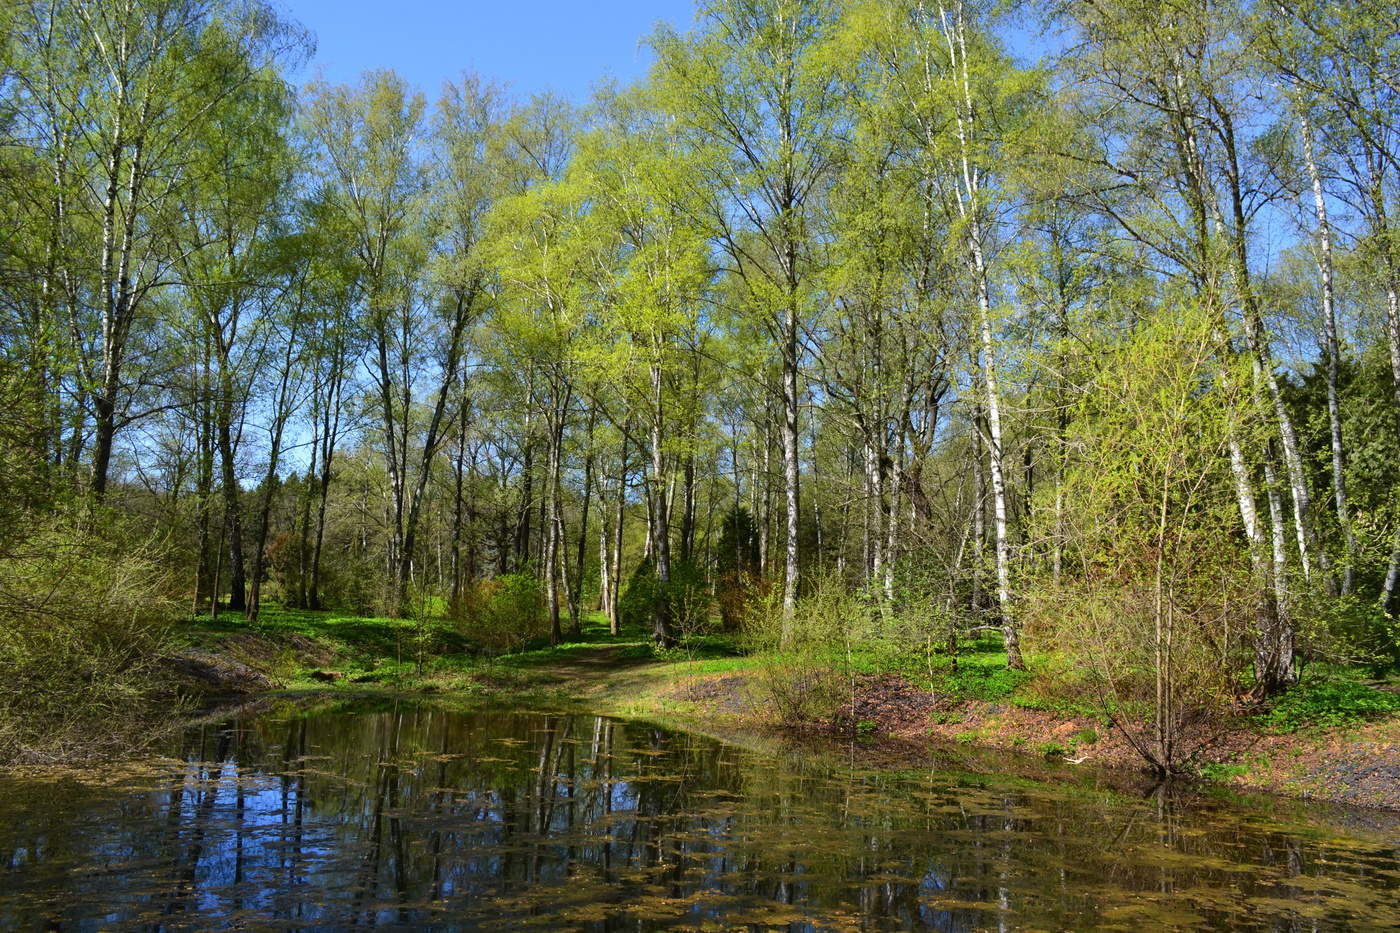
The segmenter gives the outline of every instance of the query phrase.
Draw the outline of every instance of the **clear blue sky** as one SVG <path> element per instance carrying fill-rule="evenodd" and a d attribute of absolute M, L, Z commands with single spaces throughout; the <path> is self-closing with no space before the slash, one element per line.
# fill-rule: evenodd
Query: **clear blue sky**
<path fill-rule="evenodd" d="M 646 73 L 651 58 L 641 42 L 660 20 L 686 30 L 693 22 L 694 0 L 382 0 L 274 0 L 277 6 L 316 35 L 318 50 L 313 60 L 296 79 L 304 83 L 320 69 L 332 83 L 352 83 L 364 69 L 391 67 L 434 99 L 444 81 L 456 78 L 464 69 L 505 85 L 521 97 L 549 89 L 580 102 L 586 100 L 594 83 L 608 75 L 625 83 Z"/>

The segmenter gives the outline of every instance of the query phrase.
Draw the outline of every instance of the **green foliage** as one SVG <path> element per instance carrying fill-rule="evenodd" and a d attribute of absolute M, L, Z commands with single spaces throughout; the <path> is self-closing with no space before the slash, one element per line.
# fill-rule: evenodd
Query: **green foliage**
<path fill-rule="evenodd" d="M 753 601 L 746 612 L 744 634 L 747 645 L 758 657 L 758 686 L 761 697 L 777 714 L 781 721 L 795 726 L 828 720 L 842 699 L 848 697 L 850 681 L 854 673 L 851 654 L 853 627 L 870 614 L 870 607 L 833 575 L 815 582 L 811 592 L 798 600 L 790 617 L 783 612 L 781 592 L 774 590 Z"/>
<path fill-rule="evenodd" d="M 1307 727 L 1325 728 L 1349 725 L 1385 715 L 1400 713 L 1400 693 L 1381 690 L 1339 673 L 1322 672 L 1308 676 L 1277 700 L 1269 711 L 1260 717 L 1261 723 L 1274 732 L 1289 733 Z"/>
<path fill-rule="evenodd" d="M 43 395 L 34 369 L 0 354 L 0 541 L 7 540 L 24 525 L 29 509 L 48 504 L 45 500 L 52 494 L 45 464 L 45 453 L 39 445 L 44 433 Z"/>
<path fill-rule="evenodd" d="M 1006 665 L 1006 656 L 1004 652 L 990 652 L 959 657 L 958 670 L 937 673 L 935 681 L 936 689 L 960 700 L 974 700 L 986 702 L 1009 702 L 1018 690 L 1035 676 L 1028 671 L 1010 669 Z"/>
<path fill-rule="evenodd" d="M 738 638 L 727 633 L 703 633 L 684 636 L 673 649 L 658 650 L 657 657 L 668 660 L 701 660 L 732 657 L 743 653 L 743 646 Z"/>
<path fill-rule="evenodd" d="M 658 602 L 659 583 L 656 577 L 654 563 L 648 559 L 641 562 L 634 570 L 618 601 L 618 613 L 621 625 L 626 628 L 647 629 L 652 625 Z"/>
<path fill-rule="evenodd" d="M 751 513 L 742 506 L 734 506 L 725 515 L 716 549 L 716 597 L 723 627 L 728 631 L 735 631 L 740 625 L 745 604 L 749 596 L 749 590 L 757 575 L 759 562 L 757 531 Z"/>
<path fill-rule="evenodd" d="M 5 675 L 5 689 L 0 692 L 0 761 L 60 759 L 106 747 L 119 748 L 140 728 L 166 683 L 163 662 L 173 613 L 161 554 L 144 544 L 137 531 L 101 515 L 59 515 L 32 523 L 25 541 L 0 549 L 0 669 Z"/>
<path fill-rule="evenodd" d="M 650 631 L 657 609 L 666 602 L 674 632 L 681 638 L 703 632 L 710 618 L 711 598 L 703 570 L 695 562 L 679 560 L 672 561 L 670 582 L 664 587 L 657 578 L 654 562 L 649 559 L 641 562 L 634 571 L 619 600 L 619 614 L 622 627 Z"/>
<path fill-rule="evenodd" d="M 1214 781 L 1227 782 L 1247 774 L 1249 769 L 1247 765 L 1238 763 L 1208 763 L 1200 766 L 1199 771 L 1202 777 Z"/>
<path fill-rule="evenodd" d="M 623 582 L 620 623 L 633 633 L 670 619 L 678 646 L 624 648 L 632 659 L 723 658 L 737 646 L 710 633 L 712 615 L 759 655 L 763 693 L 787 721 L 821 720 L 864 674 L 898 673 L 952 698 L 1111 718 L 1163 770 L 1189 755 L 1174 739 L 1231 710 L 1255 663 L 1290 657 L 1255 679 L 1262 692 L 1292 680 L 1292 655 L 1384 671 L 1400 666 L 1394 606 L 1377 607 L 1400 516 L 1395 390 L 1383 311 L 1397 252 L 1393 182 L 1397 35 L 1387 0 L 1216 7 L 1221 16 L 1173 17 L 1133 3 L 1059 4 L 1046 16 L 1069 40 L 1052 65 L 1023 68 L 1002 43 L 1008 4 L 933 5 L 904 0 L 711 0 L 688 33 L 658 28 L 651 76 L 631 88 L 603 87 L 585 112 L 550 94 L 520 104 L 482 78 L 448 85 L 435 107 L 399 75 L 374 70 L 349 87 L 315 79 L 299 97 L 286 78 L 309 47 L 301 30 L 262 3 L 96 3 L 20 4 L 1 13 L 0 296 L 0 546 L 24 538 L 89 483 L 141 523 L 115 532 L 125 558 L 79 520 L 46 522 L 5 560 L 4 657 L 26 702 L 86 677 L 141 696 L 139 665 L 102 639 L 140 641 L 160 627 L 91 622 L 140 601 L 124 560 L 162 566 L 202 604 L 242 575 L 243 551 L 282 602 L 411 617 L 412 623 L 269 611 L 253 630 L 284 646 L 309 637 L 366 678 L 399 680 L 405 655 L 427 671 L 449 647 L 535 654 L 562 563 L 576 604 L 598 581 L 591 522 L 602 513 L 606 553 L 631 566 L 646 532 L 683 552 L 663 586 L 646 560 Z M 1290 359 L 1282 396 L 1300 440 L 1319 544 L 1312 546 L 1268 375 L 1283 368 L 1271 353 L 1321 338 L 1319 271 L 1297 130 L 1307 115 L 1326 202 L 1346 207 L 1332 281 L 1344 344 L 1338 381 L 1350 519 L 1333 517 L 1328 365 Z M 1277 726 L 1354 721 L 1389 701 L 1340 681 L 1287 696 L 1271 713 Z M 1008 670 L 1005 652 L 957 642 L 1003 622 L 1021 626 L 1035 675 Z M 1323 554 L 1356 573 L 1353 595 L 1337 600 L 1319 580 Z M 1275 189 L 1287 221 L 1284 239 L 1260 240 L 1261 206 Z M 758 578 L 760 528 L 774 571 L 791 543 L 799 572 Z M 465 588 L 439 619 L 450 580 L 514 569 Z M 1283 532 L 1287 569 L 1270 575 L 1269 532 Z M 800 504 L 788 539 L 784 486 Z M 1015 591 L 998 604 L 998 572 Z"/>
<path fill-rule="evenodd" d="M 474 608 L 462 625 L 462 632 L 489 654 L 503 654 L 519 650 L 531 641 L 547 636 L 549 630 L 546 616 L 544 591 L 538 579 L 531 574 L 515 573 L 477 582 L 473 586 L 475 592 L 471 602 Z"/>
<path fill-rule="evenodd" d="M 406 618 L 351 616 L 339 611 L 312 611 L 266 604 L 253 623 L 238 614 L 221 615 L 216 623 L 206 616 L 195 619 L 190 627 L 177 628 L 177 635 L 197 647 L 209 649 L 251 665 L 285 684 L 325 685 L 311 673 L 336 673 L 348 683 L 404 683 L 408 679 L 462 656 L 473 645 L 459 632 L 460 624 L 431 615 Z"/>
<path fill-rule="evenodd" d="M 1400 628 L 1394 618 L 1370 598 L 1353 594 L 1340 597 L 1316 596 L 1308 603 L 1311 617 L 1304 633 L 1316 655 L 1345 663 L 1366 664 L 1379 674 L 1400 667 Z"/>
<path fill-rule="evenodd" d="M 654 642 L 647 641 L 637 644 L 624 646 L 619 649 L 616 656 L 620 659 L 625 660 L 646 661 L 658 659 L 658 650 Z"/>
<path fill-rule="evenodd" d="M 1208 309 L 1185 299 L 1140 321 L 1132 332 L 1101 345 L 1093 384 L 1080 394 L 1068 443 L 1075 454 L 1069 463 L 1059 505 L 1067 515 L 1090 517 L 1073 523 L 1066 547 L 1084 569 L 1073 576 L 1046 575 L 1026 592 L 1027 642 L 1058 650 L 1083 672 L 1086 685 L 1151 766 L 1166 773 L 1191 756 L 1184 724 L 1227 713 L 1248 654 L 1226 649 L 1234 633 L 1253 626 L 1249 553 L 1240 547 L 1226 452 L 1229 438 L 1241 435 L 1237 375 L 1219 361 L 1218 329 Z"/>

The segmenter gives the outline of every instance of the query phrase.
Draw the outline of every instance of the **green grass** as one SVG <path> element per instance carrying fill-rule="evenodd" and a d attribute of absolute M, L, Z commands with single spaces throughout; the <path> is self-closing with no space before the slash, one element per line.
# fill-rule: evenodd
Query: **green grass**
<path fill-rule="evenodd" d="M 940 651 L 931 654 L 878 643 L 832 648 L 827 659 L 832 666 L 859 675 L 897 674 L 915 684 L 959 702 L 998 703 L 1070 716 L 1103 719 L 1104 713 L 1096 695 L 1085 689 L 1081 675 L 1058 664 L 1052 656 L 1029 654 L 1025 657 L 1029 670 L 1019 671 L 1007 667 L 1008 658 L 999 637 L 993 635 L 963 643 L 957 657 L 956 671 L 948 656 Z"/>
<path fill-rule="evenodd" d="M 408 675 L 418 676 L 420 657 L 425 667 L 444 657 L 467 657 L 472 646 L 449 621 L 432 619 L 419 624 L 416 620 L 358 616 L 335 611 L 295 610 L 267 604 L 254 622 L 235 614 L 224 614 L 217 620 L 198 616 L 179 629 L 176 635 L 193 647 L 216 647 L 268 673 L 288 687 L 326 684 L 311 675 L 329 672 L 342 681 L 359 684 L 401 683 Z"/>
<path fill-rule="evenodd" d="M 1360 672 L 1337 669 L 1315 668 L 1309 670 L 1299 684 L 1280 697 L 1267 712 L 1258 717 L 1260 724 L 1268 730 L 1279 733 L 1292 733 L 1304 728 L 1330 728 L 1349 725 L 1400 712 L 1400 694 L 1378 689 L 1360 681 Z"/>
<path fill-rule="evenodd" d="M 1027 671 L 1012 670 L 1006 666 L 1007 659 L 1004 652 L 986 652 L 959 657 L 957 672 L 949 671 L 942 676 L 940 685 L 943 691 L 960 700 L 975 700 L 987 702 L 1011 702 L 1019 689 L 1029 682 L 1034 675 Z"/>
<path fill-rule="evenodd" d="M 300 610 L 267 604 L 255 622 L 229 612 L 216 620 L 206 616 L 191 619 L 178 631 L 182 643 L 195 647 L 220 649 L 268 673 L 289 689 L 341 687 L 472 693 L 484 692 L 483 682 L 516 693 L 545 688 L 547 678 L 534 674 L 606 646 L 616 648 L 616 658 L 625 661 L 696 661 L 697 671 L 724 670 L 726 664 L 740 662 L 732 636 L 699 634 L 664 652 L 655 648 L 649 631 L 629 630 L 614 636 L 602 612 L 585 612 L 578 634 L 571 633 L 565 619 L 565 642 L 551 646 L 544 638 L 526 645 L 523 651 L 496 657 L 485 657 L 451 620 L 436 618 L 423 621 L 360 616 L 343 612 Z"/>
<path fill-rule="evenodd" d="M 656 656 L 661 660 L 678 660 L 693 661 L 741 656 L 746 653 L 737 636 L 729 633 L 695 634 L 684 638 L 673 648 L 657 651 Z"/>
<path fill-rule="evenodd" d="M 695 635 L 676 648 L 657 650 L 647 630 L 633 629 L 614 636 L 601 612 L 586 612 L 579 633 L 556 647 L 538 640 L 515 654 L 485 658 L 449 619 L 414 620 L 359 616 L 342 612 L 297 610 L 269 604 L 254 623 L 234 614 L 191 619 L 177 634 L 185 643 L 202 648 L 221 644 L 290 687 L 326 687 L 330 676 L 338 684 L 471 692 L 480 691 L 483 678 L 500 685 L 534 683 L 529 672 L 548 668 L 609 645 L 621 661 L 691 662 L 688 671 L 697 674 L 735 673 L 753 668 L 758 659 L 744 654 L 734 635 L 721 634 Z M 831 662 L 860 674 L 895 673 L 953 700 L 1004 704 L 1074 716 L 1101 717 L 1104 711 L 1079 681 L 1079 673 L 1058 667 L 1052 657 L 1028 657 L 1032 671 L 1010 670 L 998 638 L 990 637 L 964 644 L 955 670 L 946 655 L 894 650 L 879 644 L 832 649 Z M 1256 719 L 1260 727 L 1283 734 L 1305 728 L 1332 728 L 1400 712 L 1400 695 L 1362 683 L 1360 671 L 1316 666 L 1310 668 L 1304 680 Z M 1093 744 L 1079 735 L 1075 744 Z"/>
<path fill-rule="evenodd" d="M 728 673 L 745 671 L 754 668 L 759 661 L 751 656 L 737 656 L 697 660 L 687 669 L 687 673 L 695 675 Z"/>
<path fill-rule="evenodd" d="M 225 614 L 215 621 L 206 616 L 194 618 L 185 632 L 196 643 L 206 642 L 211 636 L 253 634 L 284 639 L 295 635 L 327 642 L 353 651 L 371 655 L 391 656 L 404 650 L 405 640 L 419 635 L 420 627 L 416 620 L 358 616 L 339 612 L 288 609 L 273 605 L 262 608 L 257 620 L 251 622 L 236 614 Z M 437 653 L 467 650 L 470 646 L 450 622 L 433 618 L 421 626 L 422 633 L 434 642 L 432 646 Z"/>
<path fill-rule="evenodd" d="M 1200 766 L 1199 771 L 1202 777 L 1214 781 L 1227 782 L 1243 776 L 1248 773 L 1249 769 L 1248 765 L 1239 763 L 1208 763 Z"/>

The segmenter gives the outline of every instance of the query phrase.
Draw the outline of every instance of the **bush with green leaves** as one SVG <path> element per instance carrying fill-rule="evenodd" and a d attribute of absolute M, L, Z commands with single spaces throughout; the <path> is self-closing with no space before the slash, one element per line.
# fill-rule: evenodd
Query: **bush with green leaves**
<path fill-rule="evenodd" d="M 757 529 L 752 516 L 743 506 L 735 506 L 726 513 L 722 523 L 720 536 L 715 550 L 716 576 L 716 596 L 723 628 L 727 631 L 735 631 L 739 626 L 750 589 L 758 577 L 759 562 Z"/>
<path fill-rule="evenodd" d="M 6 687 L 0 694 L 0 760 L 59 760 L 85 756 L 104 749 L 123 749 L 152 712 L 152 703 L 167 693 L 167 673 L 163 667 L 174 610 L 160 554 L 129 530 L 102 514 L 57 515 L 33 525 L 25 538 L 0 547 L 0 672 Z"/>
<path fill-rule="evenodd" d="M 1400 667 L 1400 627 L 1394 618 L 1372 598 L 1354 594 L 1336 597 L 1313 593 L 1300 609 L 1304 640 L 1310 655 L 1337 663 L 1364 664 L 1379 673 Z"/>
<path fill-rule="evenodd" d="M 461 600 L 461 610 L 465 616 L 461 632 L 488 654 L 503 654 L 519 650 L 528 643 L 548 635 L 549 625 L 546 617 L 544 591 L 538 579 L 530 573 L 512 573 L 473 583 L 470 587 L 470 595 Z"/>
<path fill-rule="evenodd" d="M 664 586 L 658 581 L 653 560 L 647 559 L 638 565 L 619 599 L 619 615 L 622 626 L 650 630 L 658 607 L 665 601 L 668 605 L 673 632 L 680 637 L 702 633 L 708 625 L 713 603 L 703 569 L 692 561 L 677 560 L 672 562 L 670 582 Z"/>
<path fill-rule="evenodd" d="M 744 640 L 759 659 L 756 682 L 763 700 L 771 706 L 781 721 L 792 726 L 828 721 L 841 703 L 851 697 L 853 669 L 852 662 L 856 641 L 871 616 L 872 608 L 860 595 L 851 593 L 843 581 L 833 575 L 816 580 L 808 593 L 799 598 L 791 614 L 784 613 L 780 589 L 775 587 L 752 600 L 745 615 Z"/>
<path fill-rule="evenodd" d="M 1069 455 L 1055 502 L 1035 511 L 1047 525 L 1035 531 L 1046 539 L 1060 537 L 1068 572 L 1045 570 L 1020 603 L 1026 647 L 1058 652 L 1082 672 L 1085 684 L 1116 728 L 1153 769 L 1165 774 L 1182 770 L 1215 734 L 1208 724 L 1229 714 L 1244 669 L 1253 657 L 1284 658 L 1278 626 L 1259 636 L 1255 610 L 1262 598 L 1261 579 L 1251 573 L 1251 553 L 1238 532 L 1239 514 L 1227 465 L 1229 445 L 1256 425 L 1235 420 L 1251 377 L 1246 368 L 1230 369 L 1220 364 L 1220 338 L 1210 309 L 1185 300 L 1141 320 L 1135 330 L 1100 348 L 1093 384 L 1074 406 L 1075 421 L 1065 440 Z M 1268 673 L 1277 680 L 1287 675 L 1273 664 Z"/>

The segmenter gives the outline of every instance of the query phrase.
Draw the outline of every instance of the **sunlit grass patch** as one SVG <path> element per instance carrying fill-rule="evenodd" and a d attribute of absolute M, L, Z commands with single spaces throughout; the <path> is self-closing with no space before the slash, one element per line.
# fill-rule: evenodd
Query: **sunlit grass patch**
<path fill-rule="evenodd" d="M 1268 711 L 1259 717 L 1260 724 L 1271 731 L 1282 733 L 1294 732 L 1304 728 L 1331 728 L 1345 726 L 1400 713 L 1400 694 L 1361 682 L 1359 672 L 1335 669 L 1318 666 L 1307 671 L 1299 683 L 1278 699 Z"/>

